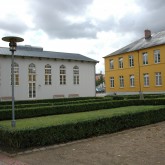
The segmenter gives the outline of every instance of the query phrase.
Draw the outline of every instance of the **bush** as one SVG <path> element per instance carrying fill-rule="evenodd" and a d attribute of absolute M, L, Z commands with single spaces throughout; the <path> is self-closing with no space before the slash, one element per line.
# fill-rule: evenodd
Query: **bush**
<path fill-rule="evenodd" d="M 1 127 L 0 132 L 1 146 L 3 146 L 17 149 L 41 146 L 56 144 L 62 143 L 66 142 L 94 136 L 103 135 L 101 134 L 111 133 L 119 131 L 130 128 L 132 128 L 158 122 L 163 121 L 165 120 L 165 109 L 161 109 L 157 110 L 151 110 L 133 113 L 125 114 L 124 115 L 120 114 L 117 116 L 110 117 L 104 118 L 100 118 L 86 121 L 74 123 L 70 123 L 56 126 L 52 126 L 44 128 L 34 128 L 23 130 L 6 130 L 2 128 Z"/>
<path fill-rule="evenodd" d="M 81 103 L 77 104 L 59 105 L 53 106 L 37 107 L 24 109 L 20 109 L 15 111 L 15 115 L 16 119 L 27 118 L 43 116 L 50 115 L 54 115 L 71 113 L 84 112 L 88 111 L 92 111 L 102 109 L 107 109 L 112 108 L 129 106 L 134 105 L 165 105 L 165 99 L 148 99 L 144 100 L 119 100 L 113 101 L 109 100 L 97 102 Z M 4 120 L 11 119 L 11 110 L 1 110 L 0 113 L 0 120 Z"/>
<path fill-rule="evenodd" d="M 64 103 L 72 101 L 84 100 L 95 99 L 100 99 L 100 97 L 77 97 L 75 98 L 66 98 L 52 99 L 37 100 L 19 100 L 15 101 L 15 105 L 22 104 L 33 104 L 42 103 L 40 104 L 45 103 L 49 103 L 66 102 Z M 0 101 L 0 105 L 9 105 L 10 102 L 11 104 L 11 101 L 2 101 L 1 103 Z"/>

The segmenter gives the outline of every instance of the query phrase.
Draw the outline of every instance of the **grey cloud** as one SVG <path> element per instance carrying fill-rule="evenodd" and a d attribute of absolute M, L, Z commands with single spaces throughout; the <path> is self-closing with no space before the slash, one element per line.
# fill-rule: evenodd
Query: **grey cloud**
<path fill-rule="evenodd" d="M 8 16 L 4 19 L 6 20 L 0 20 L 0 29 L 3 30 L 8 31 L 10 33 L 23 34 L 28 28 L 26 24 L 21 20 L 16 17 L 17 16 L 11 15 L 13 16 Z"/>
<path fill-rule="evenodd" d="M 119 20 L 116 20 L 112 15 L 109 19 L 102 21 L 86 16 L 86 12 L 88 5 L 92 4 L 93 0 L 46 0 L 48 1 L 42 0 L 30 0 L 31 12 L 33 16 L 33 22 L 35 23 L 36 29 L 41 29 L 48 34 L 49 38 L 61 38 L 61 39 L 65 38 L 69 39 L 70 38 L 96 38 L 97 32 L 102 31 L 113 31 L 119 33 L 132 32 L 139 36 L 142 36 L 145 29 L 150 29 L 154 32 L 165 30 L 165 21 L 164 17 L 165 5 L 164 0 L 157 0 L 153 1 L 149 0 L 143 0 L 143 2 L 140 0 L 133 0 L 140 8 L 142 10 L 138 13 L 129 13 Z M 69 16 L 73 17 L 81 17 L 85 18 L 83 22 L 79 22 L 73 23 L 68 19 Z"/>
<path fill-rule="evenodd" d="M 165 3 L 164 5 L 164 0 L 142 0 L 144 1 L 139 0 L 135 0 L 135 2 L 139 5 L 144 7 L 145 8 L 149 10 L 158 10 L 162 8 L 163 6 L 164 8 Z"/>
<path fill-rule="evenodd" d="M 96 37 L 96 31 L 95 27 L 91 22 L 89 19 L 82 22 L 74 23 L 70 23 L 72 22 L 68 20 L 68 16 L 74 17 L 78 16 L 80 17 L 84 17 L 87 6 L 91 4 L 93 0 L 46 0 L 48 1 L 43 0 L 40 0 L 36 1 L 31 1 L 30 6 L 31 4 L 31 11 L 33 14 L 33 21 L 35 24 L 36 28 L 42 29 L 43 31 L 47 33 L 49 37 L 54 38 L 83 38 L 85 37 L 92 38 Z"/>
<path fill-rule="evenodd" d="M 164 17 L 165 9 L 165 4 L 164 0 L 157 0 L 153 1 L 149 0 L 143 0 L 142 4 L 140 0 L 136 0 L 135 2 L 140 6 L 141 6 L 143 10 L 142 11 L 136 18 L 135 16 L 135 26 L 136 24 L 138 28 L 136 30 L 138 31 L 142 29 L 143 27 L 143 31 L 145 29 L 149 29 L 154 32 L 156 32 L 160 31 L 165 30 L 165 21 Z"/>
<path fill-rule="evenodd" d="M 112 29 L 117 32 L 120 33 L 130 32 L 134 33 L 138 36 L 139 36 L 143 37 L 145 28 L 146 29 L 150 29 L 152 32 L 156 32 L 160 31 L 165 30 L 165 20 L 164 18 L 165 4 L 163 0 L 152 1 L 150 0 L 143 0 L 143 2 L 140 0 L 136 0 L 135 2 L 140 6 L 141 10 L 139 13 L 129 13 L 119 20 L 112 25 Z"/>

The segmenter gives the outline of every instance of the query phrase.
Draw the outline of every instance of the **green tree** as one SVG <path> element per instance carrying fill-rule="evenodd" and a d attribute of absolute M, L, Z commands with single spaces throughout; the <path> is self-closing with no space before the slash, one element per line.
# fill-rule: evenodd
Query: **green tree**
<path fill-rule="evenodd" d="M 102 73 L 99 78 L 99 79 L 96 80 L 96 86 L 101 85 L 99 84 L 103 84 L 104 80 Z"/>

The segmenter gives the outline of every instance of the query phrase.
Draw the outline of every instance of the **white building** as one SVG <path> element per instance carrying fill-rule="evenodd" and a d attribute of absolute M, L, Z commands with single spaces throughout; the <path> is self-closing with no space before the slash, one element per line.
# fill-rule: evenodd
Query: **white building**
<path fill-rule="evenodd" d="M 43 48 L 38 47 L 26 46 L 18 46 L 16 52 L 14 52 L 14 80 L 15 100 L 43 99 L 47 99 L 63 97 L 71 97 L 75 96 L 84 97 L 95 96 L 95 66 L 98 61 L 92 59 L 82 55 L 78 54 L 57 52 L 43 51 Z M 9 98 L 12 96 L 11 89 L 11 53 L 8 48 L 4 48 L 0 47 L 0 96 L 1 100 Z"/>

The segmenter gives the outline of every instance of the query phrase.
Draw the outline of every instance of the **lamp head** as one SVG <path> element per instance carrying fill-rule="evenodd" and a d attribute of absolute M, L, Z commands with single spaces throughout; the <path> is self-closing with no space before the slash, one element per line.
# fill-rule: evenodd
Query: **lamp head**
<path fill-rule="evenodd" d="M 21 42 L 25 40 L 24 39 L 19 37 L 11 36 L 6 36 L 8 37 L 3 37 L 2 40 L 8 42 L 9 42 L 10 51 L 16 51 L 17 43 L 17 42 Z"/>

